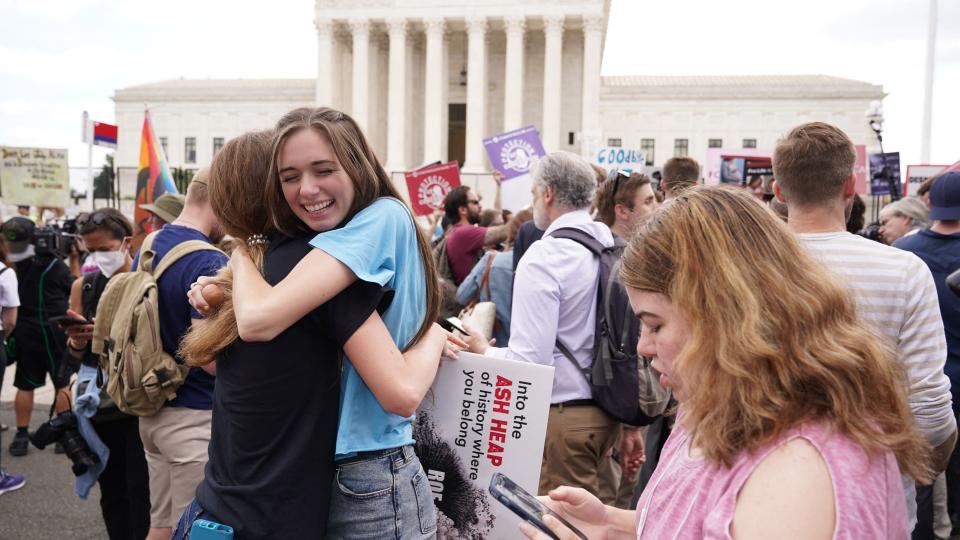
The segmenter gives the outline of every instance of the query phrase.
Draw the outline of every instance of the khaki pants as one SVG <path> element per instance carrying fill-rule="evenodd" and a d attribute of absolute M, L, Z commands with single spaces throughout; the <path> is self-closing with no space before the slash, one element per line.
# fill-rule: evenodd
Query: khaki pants
<path fill-rule="evenodd" d="M 550 406 L 539 488 L 539 494 L 544 495 L 550 490 L 562 485 L 583 488 L 595 495 L 600 493 L 600 472 L 605 460 L 609 461 L 608 452 L 615 444 L 619 431 L 619 424 L 597 406 Z"/>
<path fill-rule="evenodd" d="M 174 527 L 180 515 L 193 499 L 198 485 L 202 479 L 208 458 L 207 451 L 211 434 L 212 411 L 166 406 L 153 416 L 139 418 L 139 429 L 145 452 L 149 473 L 149 481 L 151 509 L 151 528 Z"/>
<path fill-rule="evenodd" d="M 610 456 L 603 461 L 600 471 L 600 483 L 598 497 L 604 504 L 622 509 L 632 509 L 632 499 L 640 477 L 639 471 L 631 478 L 623 475 L 621 466 Z"/>

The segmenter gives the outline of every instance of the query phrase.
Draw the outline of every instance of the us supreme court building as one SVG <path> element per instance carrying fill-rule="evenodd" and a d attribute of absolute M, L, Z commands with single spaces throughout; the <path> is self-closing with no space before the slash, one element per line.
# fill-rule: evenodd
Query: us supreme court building
<path fill-rule="evenodd" d="M 364 129 L 382 162 L 397 180 L 402 172 L 435 161 L 459 160 L 465 182 L 491 194 L 490 167 L 481 139 L 529 124 L 536 125 L 547 151 L 564 150 L 590 157 L 602 146 L 617 146 L 644 151 L 648 165 L 660 166 L 672 156 L 688 155 L 703 163 L 708 147 L 771 149 L 789 128 L 805 121 L 822 120 L 842 127 L 857 144 L 875 145 L 863 114 L 870 102 L 885 95 L 879 85 L 822 75 L 785 74 L 777 76 L 656 76 L 642 74 L 641 48 L 649 45 L 637 40 L 637 75 L 601 77 L 601 67 L 610 7 L 608 0 L 316 0 L 314 19 L 302 21 L 315 29 L 318 55 L 317 77 L 309 79 L 167 80 L 118 89 L 113 96 L 119 132 L 116 160 L 124 184 L 132 181 L 124 169 L 137 167 L 144 104 L 151 106 L 151 117 L 171 167 L 194 169 L 207 165 L 227 139 L 249 130 L 270 127 L 288 110 L 301 106 L 328 105 L 351 114 Z"/>

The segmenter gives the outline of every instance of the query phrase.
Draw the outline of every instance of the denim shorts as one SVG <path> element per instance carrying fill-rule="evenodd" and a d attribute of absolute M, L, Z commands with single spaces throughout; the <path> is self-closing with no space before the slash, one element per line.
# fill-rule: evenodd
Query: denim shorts
<path fill-rule="evenodd" d="M 436 539 L 437 517 L 432 495 L 426 475 L 412 447 L 409 445 L 387 450 L 361 453 L 354 457 L 339 461 L 332 488 L 331 506 L 327 533 L 329 538 L 342 539 Z"/>

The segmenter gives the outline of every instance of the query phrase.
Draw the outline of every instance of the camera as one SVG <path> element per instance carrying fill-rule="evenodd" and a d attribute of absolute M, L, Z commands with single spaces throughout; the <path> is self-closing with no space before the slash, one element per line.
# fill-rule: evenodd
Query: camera
<path fill-rule="evenodd" d="M 72 470 L 75 476 L 79 476 L 87 472 L 88 468 L 100 462 L 99 457 L 93 453 L 79 432 L 76 417 L 72 411 L 64 411 L 41 425 L 30 437 L 31 443 L 40 450 L 53 443 L 60 442 L 64 449 L 65 453 L 72 461 Z"/>
<path fill-rule="evenodd" d="M 857 233 L 863 237 L 880 243 L 884 243 L 879 231 L 880 227 L 879 223 L 873 222 L 863 229 Z"/>
<path fill-rule="evenodd" d="M 64 257 L 70 254 L 77 242 L 78 232 L 78 227 L 76 219 L 63 219 L 51 222 L 46 226 L 34 231 L 32 242 L 38 256 L 44 256 L 51 255 L 59 257 Z"/>

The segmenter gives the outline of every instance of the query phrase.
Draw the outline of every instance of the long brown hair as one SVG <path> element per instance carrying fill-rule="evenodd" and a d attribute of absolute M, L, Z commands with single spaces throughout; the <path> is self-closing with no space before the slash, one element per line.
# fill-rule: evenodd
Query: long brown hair
<path fill-rule="evenodd" d="M 276 125 L 270 161 L 269 180 L 266 186 L 266 203 L 271 222 L 276 229 L 289 234 L 304 230 L 305 226 L 291 210 L 283 195 L 279 173 L 278 160 L 280 150 L 288 137 L 303 129 L 314 129 L 328 139 L 343 170 L 352 181 L 355 191 L 353 204 L 340 226 L 346 223 L 360 211 L 382 197 L 391 197 L 403 202 L 403 198 L 393 183 L 371 148 L 361 129 L 351 117 L 337 110 L 323 107 L 319 108 L 298 108 L 284 115 Z M 427 331 L 439 312 L 441 297 L 441 291 L 429 242 L 410 214 L 410 222 L 415 232 L 426 279 L 426 313 L 424 321 L 415 336 L 404 349 L 420 340 Z"/>
<path fill-rule="evenodd" d="M 674 361 L 675 370 L 688 395 L 684 398 L 682 421 L 694 444 L 713 462 L 729 465 L 740 451 L 752 452 L 803 422 L 826 420 L 870 453 L 892 450 L 902 470 L 919 481 L 930 481 L 929 447 L 920 437 L 906 399 L 906 378 L 891 349 L 858 315 L 854 298 L 826 268 L 813 260 L 786 227 L 746 191 L 720 187 L 698 187 L 684 193 L 644 225 L 626 250 L 620 275 L 626 287 L 666 295 L 690 324 L 690 338 Z"/>
<path fill-rule="evenodd" d="M 238 245 L 246 245 L 245 240 L 255 234 L 265 234 L 269 232 L 270 222 L 263 199 L 263 190 L 268 178 L 270 152 L 273 134 L 272 130 L 249 132 L 227 141 L 211 162 L 207 184 L 211 207 L 225 233 L 233 237 Z M 194 365 L 203 365 L 212 361 L 218 353 L 239 338 L 232 301 L 232 271 L 226 266 L 217 273 L 213 284 L 223 291 L 224 301 L 214 315 L 206 318 L 203 325 L 192 327 L 181 341 L 178 354 L 188 363 Z M 245 247 L 256 266 L 262 270 L 265 247 L 264 243 L 255 243 Z"/>

